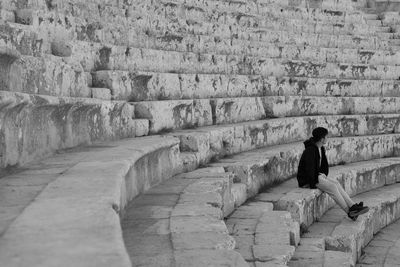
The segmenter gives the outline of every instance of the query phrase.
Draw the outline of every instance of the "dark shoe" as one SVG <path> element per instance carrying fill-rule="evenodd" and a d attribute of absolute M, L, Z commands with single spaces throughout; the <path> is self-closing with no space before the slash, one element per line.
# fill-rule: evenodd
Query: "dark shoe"
<path fill-rule="evenodd" d="M 369 207 L 361 207 L 354 205 L 350 208 L 348 215 L 352 217 L 354 217 L 365 213 L 369 211 Z"/>
<path fill-rule="evenodd" d="M 359 207 L 363 207 L 363 202 L 361 200 L 361 202 L 354 204 L 357 205 Z"/>
<path fill-rule="evenodd" d="M 356 221 L 358 217 L 358 215 L 356 216 L 350 216 L 350 213 L 348 213 L 348 216 L 351 220 Z"/>

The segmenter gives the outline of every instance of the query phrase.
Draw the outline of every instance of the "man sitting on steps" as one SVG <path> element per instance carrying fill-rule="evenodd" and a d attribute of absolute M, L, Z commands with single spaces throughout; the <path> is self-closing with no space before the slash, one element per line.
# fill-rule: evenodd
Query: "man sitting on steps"
<path fill-rule="evenodd" d="M 369 209 L 368 207 L 364 207 L 362 202 L 355 204 L 342 187 L 338 181 L 327 177 L 328 175 L 329 169 L 324 146 L 327 141 L 328 129 L 321 127 L 317 127 L 312 132 L 312 137 L 304 142 L 305 148 L 303 152 L 299 163 L 297 177 L 299 187 L 313 189 L 317 188 L 330 195 L 341 208 L 347 213 L 348 217 L 355 221 L 359 215 L 366 213 Z"/>

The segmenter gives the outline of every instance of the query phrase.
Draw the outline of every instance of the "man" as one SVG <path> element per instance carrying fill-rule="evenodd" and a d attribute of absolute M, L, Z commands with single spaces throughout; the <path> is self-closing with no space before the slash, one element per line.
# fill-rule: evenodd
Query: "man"
<path fill-rule="evenodd" d="M 312 132 L 312 137 L 304 142 L 305 148 L 299 163 L 297 177 L 299 187 L 313 189 L 317 188 L 330 195 L 341 208 L 347 213 L 348 217 L 355 221 L 359 215 L 366 213 L 369 209 L 368 207 L 364 207 L 362 202 L 355 204 L 344 190 L 338 181 L 328 178 L 329 169 L 324 146 L 327 141 L 328 129 L 321 127 L 317 127 Z"/>

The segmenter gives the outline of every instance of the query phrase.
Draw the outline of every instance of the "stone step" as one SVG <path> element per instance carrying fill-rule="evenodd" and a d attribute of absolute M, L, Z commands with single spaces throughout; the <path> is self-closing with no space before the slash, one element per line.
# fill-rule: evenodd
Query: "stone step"
<path fill-rule="evenodd" d="M 371 95 L 398 95 L 397 80 L 373 80 L 365 79 L 361 80 L 328 78 L 318 78 L 310 79 L 303 77 L 290 77 L 284 76 L 280 77 L 252 75 L 214 75 L 159 73 L 144 72 L 132 73 L 128 71 L 97 71 L 92 74 L 94 86 L 109 88 L 113 90 L 114 99 L 122 99 L 134 101 L 166 99 L 177 99 L 217 97 L 221 97 L 241 95 L 278 95 L 282 94 L 319 95 L 324 94 L 337 96 L 346 95 L 366 96 Z M 248 88 L 249 92 L 242 92 L 243 88 L 236 88 L 239 84 Z M 233 84 L 224 84 L 229 81 L 233 81 Z M 201 87 L 204 85 L 212 85 L 209 87 Z M 185 88 L 184 92 L 181 88 Z"/>
<path fill-rule="evenodd" d="M 0 237 L 0 260 L 4 266 L 110 266 L 110 262 L 119 266 L 132 266 L 122 238 L 120 216 L 128 201 L 151 186 L 165 180 L 181 171 L 179 155 L 178 140 L 173 138 L 155 136 L 136 139 L 129 139 L 108 143 L 99 143 L 91 147 L 82 147 L 65 153 L 61 153 L 39 163 L 34 164 L 11 177 L 0 179 L 2 194 L 1 207 L 12 213 L 18 206 L 26 206 L 15 219 L 10 218 L 8 226 Z M 35 197 L 37 189 L 42 192 Z M 160 161 L 153 161 L 154 157 Z"/>
<path fill-rule="evenodd" d="M 143 23 L 153 24 L 152 21 L 156 21 L 160 24 L 164 24 L 165 28 L 177 28 L 180 26 L 172 26 L 178 23 L 183 24 L 186 20 L 186 23 L 195 21 L 194 25 L 200 25 L 207 28 L 215 28 L 218 26 L 229 25 L 231 29 L 239 28 L 243 29 L 250 28 L 263 28 L 279 30 L 280 29 L 285 29 L 296 32 L 324 33 L 339 34 L 360 34 L 373 35 L 377 32 L 390 32 L 390 27 L 380 25 L 378 26 L 366 24 L 363 19 L 349 23 L 350 22 L 342 22 L 321 20 L 317 22 L 315 19 L 307 19 L 292 17 L 284 17 L 275 15 L 280 12 L 277 9 L 275 14 L 260 15 L 248 13 L 219 13 L 215 10 L 210 14 L 194 15 L 190 14 L 186 15 L 184 5 L 174 9 L 170 8 L 170 4 L 167 8 L 161 8 L 161 10 L 153 10 L 154 4 L 151 7 L 147 6 L 141 10 L 138 6 L 138 11 L 128 15 L 128 19 L 143 21 Z M 198 33 L 207 34 L 199 29 Z M 149 16 L 147 19 L 143 15 L 144 13 Z"/>
<path fill-rule="evenodd" d="M 0 91 L 0 100 L 2 124 L 1 134 L 3 142 L 0 169 L 23 165 L 33 160 L 37 160 L 58 150 L 83 145 L 91 144 L 95 142 L 147 135 L 149 127 L 148 119 L 134 119 L 134 107 L 124 102 L 114 102 L 83 98 L 55 97 L 49 96 Z"/>
<path fill-rule="evenodd" d="M 375 79 L 380 80 L 399 80 L 400 66 L 384 65 L 351 64 L 345 63 L 330 63 L 332 62 L 323 63 L 275 58 L 263 58 L 246 56 L 242 57 L 236 56 L 232 56 L 204 55 L 208 60 L 210 64 L 205 63 L 208 67 L 198 73 L 203 74 L 225 74 L 254 75 L 283 77 L 287 76 L 296 77 L 329 78 L 354 79 L 358 80 L 365 79 L 371 80 Z M 101 70 L 93 73 L 93 85 L 99 87 L 108 87 L 112 89 L 116 92 L 121 91 L 127 91 L 127 94 L 122 94 L 122 97 L 129 95 L 129 91 L 135 91 L 132 87 L 131 70 Z M 181 70 L 184 74 L 198 74 L 195 68 L 183 70 L 183 65 Z M 222 64 L 212 64 L 217 60 Z M 166 72 L 164 68 L 160 67 L 162 72 Z M 170 69 L 168 70 L 174 72 L 175 70 Z M 154 70 L 150 66 L 150 71 Z M 224 62 L 230 62 L 225 65 Z M 154 67 L 157 73 L 157 67 Z M 118 97 L 119 94 L 113 94 Z M 120 87 L 128 87 L 125 89 Z"/>
<path fill-rule="evenodd" d="M 252 66 L 248 65 L 253 61 L 262 61 L 266 58 L 275 58 L 283 60 L 289 60 L 310 61 L 320 64 L 330 63 L 353 64 L 384 65 L 400 65 L 400 52 L 398 51 L 333 48 L 271 44 L 266 44 L 262 47 L 253 50 L 251 49 L 244 55 L 240 53 L 233 55 L 224 49 L 217 50 L 210 54 L 200 54 L 192 52 L 180 51 L 170 51 L 110 45 L 77 41 L 72 44 L 71 53 L 75 61 L 79 62 L 86 71 L 103 70 L 124 70 L 132 72 L 137 72 L 141 71 L 152 72 L 193 73 L 199 74 L 204 73 L 227 73 L 231 74 L 239 72 L 251 71 Z M 231 52 L 239 52 L 235 50 Z"/>
<path fill-rule="evenodd" d="M 243 153 L 222 159 L 217 163 L 210 164 L 210 166 L 217 167 L 222 167 L 227 171 L 232 172 L 237 176 L 237 180 L 247 185 L 247 191 L 248 197 L 254 196 L 263 188 L 267 188 L 276 183 L 285 181 L 296 174 L 299 160 L 304 148 L 303 144 L 301 142 L 267 147 Z M 384 134 L 380 135 L 374 135 L 354 137 L 331 138 L 326 148 L 328 161 L 331 165 L 336 165 L 344 162 L 348 163 L 385 157 L 399 156 L 399 134 Z"/>
<path fill-rule="evenodd" d="M 125 244 L 132 261 L 137 265 L 150 266 L 203 266 L 228 264 L 230 266 L 246 266 L 245 262 L 238 252 L 233 251 L 236 241 L 229 235 L 228 230 L 223 220 L 224 216 L 232 212 L 233 204 L 230 194 L 230 189 L 232 181 L 232 176 L 221 168 L 201 168 L 191 172 L 180 174 L 152 188 L 142 195 L 134 199 L 128 206 L 121 222 Z"/>
<path fill-rule="evenodd" d="M 311 135 L 310 129 L 313 129 L 317 125 L 324 125 L 333 137 L 344 136 L 357 136 L 395 133 L 399 133 L 400 116 L 396 114 L 378 115 L 370 115 L 345 115 L 311 116 L 273 119 L 246 122 L 226 125 L 208 126 L 190 130 L 180 130 L 167 134 L 180 139 L 180 150 L 188 152 L 195 153 L 200 164 L 204 164 L 212 160 L 263 147 L 305 140 Z"/>
<path fill-rule="evenodd" d="M 352 266 L 352 257 L 350 253 L 346 252 L 325 250 L 325 243 L 323 238 L 302 238 L 299 245 L 290 261 L 288 262 L 287 266 L 293 267 L 308 266 L 314 266 L 318 267 L 327 266 L 331 267 L 338 266 Z"/>
<path fill-rule="evenodd" d="M 32 94 L 50 95 L 57 96 L 80 97 L 90 97 L 90 91 L 88 87 L 88 82 L 87 77 L 81 65 L 70 61 L 67 59 L 51 55 L 42 55 L 41 57 L 27 56 L 22 55 L 19 59 L 9 63 L 8 68 L 3 69 L 4 77 L 2 82 L 4 86 L 3 90 L 25 93 Z"/>
<path fill-rule="evenodd" d="M 111 90 L 107 88 L 100 88 L 92 87 L 91 89 L 90 87 L 91 93 L 91 98 L 93 98 L 105 100 L 110 100 L 112 99 L 111 94 Z"/>
<path fill-rule="evenodd" d="M 400 96 L 399 80 L 358 80 L 293 77 L 264 77 L 257 75 L 229 75 L 195 74 L 161 73 L 147 72 L 136 72 L 123 77 L 114 76 L 114 81 L 123 79 L 124 83 L 120 85 L 120 88 L 137 88 L 132 98 L 135 101 L 148 101 L 160 99 L 164 100 L 231 97 L 266 96 L 289 95 L 314 96 L 342 96 L 379 97 Z M 110 80 L 106 79 L 101 82 L 102 87 L 111 87 L 113 79 Z M 117 83 L 113 86 L 117 88 Z M 180 89 L 185 87 L 185 91 Z"/>
<path fill-rule="evenodd" d="M 136 1 L 135 5 L 128 7 L 128 16 L 136 15 L 144 10 L 157 14 L 167 13 L 165 15 L 173 16 L 177 18 L 192 18 L 198 20 L 217 19 L 223 19 L 224 22 L 236 16 L 239 20 L 241 15 L 247 15 L 267 17 L 274 17 L 309 20 L 316 20 L 326 22 L 355 22 L 359 23 L 363 21 L 364 17 L 362 13 L 354 11 L 341 11 L 302 7 L 284 6 L 276 4 L 251 3 L 247 2 L 242 5 L 234 7 L 229 3 L 221 1 L 209 1 L 205 4 L 198 1 L 184 1 L 172 3 L 171 1 L 165 2 L 161 1 L 156 3 L 147 1 Z"/>
<path fill-rule="evenodd" d="M 182 19 L 189 18 L 199 21 L 213 20 L 218 19 L 221 23 L 223 19 L 226 23 L 228 18 L 231 20 L 236 16 L 241 14 L 245 15 L 260 16 L 264 18 L 271 17 L 277 17 L 278 13 L 280 18 L 284 17 L 293 19 L 316 20 L 330 22 L 350 22 L 359 23 L 363 21 L 363 14 L 355 11 L 340 11 L 306 7 L 283 6 L 278 3 L 274 4 L 256 3 L 244 3 L 235 7 L 230 3 L 222 1 L 209 1 L 205 2 L 195 1 L 161 1 L 155 2 L 149 1 L 132 1 L 128 4 L 117 6 L 112 6 L 95 3 L 85 3 L 85 5 L 71 1 L 62 4 L 57 3 L 55 8 L 58 12 L 74 14 L 80 16 L 90 12 L 92 17 L 104 17 L 111 18 L 116 16 L 120 16 L 130 18 L 134 17 L 138 14 L 148 14 Z"/>
<path fill-rule="evenodd" d="M 383 21 L 379 19 L 370 19 L 366 20 L 366 22 L 368 25 L 379 26 L 386 26 L 388 25 L 383 25 Z"/>
<path fill-rule="evenodd" d="M 136 118 L 144 118 L 150 120 L 150 133 L 156 133 L 170 131 L 174 129 L 187 129 L 210 125 L 234 123 L 257 120 L 266 118 L 307 116 L 318 115 L 338 115 L 361 114 L 381 114 L 398 113 L 400 98 L 396 97 L 389 98 L 365 97 L 315 97 L 293 96 L 279 97 L 281 96 L 269 96 L 265 97 L 252 97 L 230 98 L 204 99 L 153 101 L 130 102 L 135 108 L 135 114 Z"/>
<path fill-rule="evenodd" d="M 44 53 L 51 53 L 51 46 L 46 37 L 47 36 L 41 36 L 36 33 L 32 27 L 9 22 L 5 23 L 0 21 L 0 42 L 1 46 L 17 51 L 24 55 L 39 56 Z"/>
<path fill-rule="evenodd" d="M 14 12 L 3 8 L 0 8 L 0 20 L 4 21 L 15 22 L 15 16 Z"/>
<path fill-rule="evenodd" d="M 254 38 L 259 38 L 260 30 L 263 32 L 264 39 L 268 36 L 267 32 L 272 32 L 268 29 L 256 29 L 256 30 L 238 28 L 234 26 L 226 25 L 205 25 L 196 24 L 183 26 L 178 24 L 175 25 L 162 23 L 162 28 L 158 23 L 148 22 L 143 22 L 140 27 L 131 27 L 120 22 L 118 28 L 114 23 L 102 24 L 93 22 L 84 24 L 80 23 L 75 23 L 73 17 L 65 17 L 61 22 L 62 27 L 58 25 L 54 25 L 54 16 L 46 14 L 41 17 L 31 21 L 41 21 L 40 26 L 35 26 L 39 32 L 51 32 L 51 36 L 55 37 L 58 31 L 62 30 L 64 35 L 82 40 L 97 42 L 113 43 L 118 44 L 129 44 L 133 46 L 143 45 L 143 38 L 146 39 L 149 34 L 153 38 L 167 35 L 180 36 L 189 34 L 202 35 L 212 35 L 221 38 L 229 38 L 237 36 L 243 39 Z M 342 35 L 338 35 L 337 32 L 331 32 L 332 38 L 338 39 L 343 38 L 355 41 L 359 42 L 358 37 L 354 40 L 354 36 Z M 379 43 L 383 37 L 383 43 L 387 43 L 387 38 L 393 38 L 393 33 L 379 33 Z M 290 34 L 290 40 L 293 40 L 293 33 L 299 33 L 286 31 L 286 35 Z M 319 35 L 310 33 L 301 33 L 308 35 Z M 321 39 L 330 38 L 329 35 Z M 64 20 L 68 19 L 68 25 Z M 68 28 L 65 31 L 60 28 Z M 300 44 L 302 41 L 296 38 Z M 369 29 L 366 33 L 370 34 Z M 359 35 L 362 37 L 371 37 Z M 40 23 L 32 23 L 35 25 Z M 369 44 L 369 47 L 374 44 Z"/>
<path fill-rule="evenodd" d="M 362 200 L 364 204 L 370 207 L 370 211 L 364 215 L 360 216 L 356 222 L 349 219 L 346 214 L 337 208 L 329 210 L 320 220 L 309 228 L 309 232 L 305 234 L 305 237 L 322 237 L 325 241 L 325 247 L 327 250 L 348 252 L 352 253 L 352 259 L 351 266 L 354 266 L 357 260 L 362 254 L 362 250 L 370 241 L 377 232 L 391 223 L 399 219 L 400 215 L 399 209 L 400 203 L 400 183 L 386 186 L 368 192 L 357 195 L 353 200 L 358 201 Z"/>
<path fill-rule="evenodd" d="M 137 47 L 167 50 L 173 50 L 199 52 L 206 53 L 214 53 L 216 48 L 222 45 L 232 50 L 232 46 L 237 50 L 241 51 L 251 42 L 253 47 L 265 46 L 265 42 L 270 43 L 290 44 L 332 47 L 342 47 L 372 49 L 387 49 L 389 46 L 388 42 L 393 39 L 384 39 L 372 36 L 356 36 L 329 34 L 296 33 L 292 32 L 270 30 L 266 29 L 262 31 L 253 31 L 247 30 L 233 33 L 228 37 L 233 39 L 223 39 L 220 34 L 210 36 L 197 34 L 196 36 L 193 31 L 178 34 L 161 30 L 155 35 L 149 31 L 145 32 L 131 28 L 125 29 L 116 29 L 106 25 L 90 24 L 85 26 L 80 25 L 74 36 L 74 30 L 69 29 L 69 32 L 64 32 L 68 37 L 71 32 L 70 40 L 77 39 L 83 41 L 108 43 L 113 44 Z M 44 28 L 49 28 L 46 23 Z"/>
<path fill-rule="evenodd" d="M 252 202 L 241 206 L 232 213 L 226 221 L 227 226 L 230 234 L 236 241 L 236 246 L 235 250 L 240 253 L 250 266 L 257 266 L 260 264 L 270 263 L 286 265 L 292 256 L 300 238 L 298 223 L 292 220 L 289 212 L 281 211 L 273 211 L 271 203 L 259 202 Z"/>
<path fill-rule="evenodd" d="M 400 240 L 399 242 L 400 234 L 400 220 L 398 220 L 389 225 L 378 232 L 363 250 L 364 252 L 358 260 L 356 267 L 359 267 L 371 265 L 384 266 L 384 264 L 395 266 L 400 260 L 398 252 L 400 247 Z"/>

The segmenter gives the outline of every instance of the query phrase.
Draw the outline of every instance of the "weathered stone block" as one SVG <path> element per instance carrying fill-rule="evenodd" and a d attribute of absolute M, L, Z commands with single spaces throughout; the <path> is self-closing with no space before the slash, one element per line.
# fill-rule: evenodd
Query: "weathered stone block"
<path fill-rule="evenodd" d="M 170 227 L 171 233 L 195 233 L 212 232 L 224 234 L 228 234 L 228 232 L 225 223 L 221 220 L 210 217 L 204 216 L 190 217 L 185 216 L 181 217 L 170 217 Z"/>
<path fill-rule="evenodd" d="M 174 101 L 161 101 L 139 102 L 132 103 L 135 107 L 135 117 L 146 118 L 150 120 L 150 132 L 153 133 L 172 130 L 178 128 L 188 128 L 213 124 L 212 123 L 211 112 L 211 107 L 207 100 L 178 100 Z"/>
<path fill-rule="evenodd" d="M 265 113 L 263 105 L 260 98 L 238 98 L 234 99 L 221 99 L 211 100 L 211 105 L 214 112 L 213 116 L 213 120 L 214 124 L 234 123 L 239 122 L 251 120 L 257 120 L 265 118 Z"/>
<path fill-rule="evenodd" d="M 201 250 L 199 251 L 183 251 L 175 253 L 175 260 L 176 266 L 182 267 L 189 266 L 195 262 L 201 266 L 214 265 L 220 265 L 227 264 L 231 266 L 245 267 L 249 266 L 244 260 L 241 255 L 237 252 L 229 250 Z"/>
<path fill-rule="evenodd" d="M 12 91 L 17 92 L 58 96 L 90 97 L 90 91 L 88 87 L 85 74 L 79 65 L 72 65 L 60 58 L 52 56 L 44 56 L 40 58 L 27 56 L 24 56 L 17 60 L 6 69 L 4 69 L 3 79 L 9 79 L 3 82 L 7 84 L 6 89 Z"/>
<path fill-rule="evenodd" d="M 111 98 L 112 98 L 110 89 L 106 88 L 91 88 L 91 97 L 94 98 L 106 100 L 111 100 Z"/>
<path fill-rule="evenodd" d="M 273 245 L 256 245 L 252 246 L 254 257 L 257 261 L 264 262 L 274 260 L 279 260 L 279 262 L 283 264 L 287 264 L 287 263 L 293 255 L 294 253 L 295 248 L 293 246 L 285 245 L 275 245 L 271 244 Z"/>
<path fill-rule="evenodd" d="M 241 206 L 247 199 L 246 186 L 246 185 L 239 183 L 235 183 L 233 184 L 232 185 L 231 192 L 234 202 L 234 206 L 237 207 Z"/>
<path fill-rule="evenodd" d="M 232 250 L 235 248 L 235 239 L 227 234 L 215 233 L 211 233 L 206 232 L 202 233 L 172 233 L 172 243 L 175 251 L 189 250 L 193 250 L 195 251 L 208 249 L 211 250 L 217 249 Z"/>

